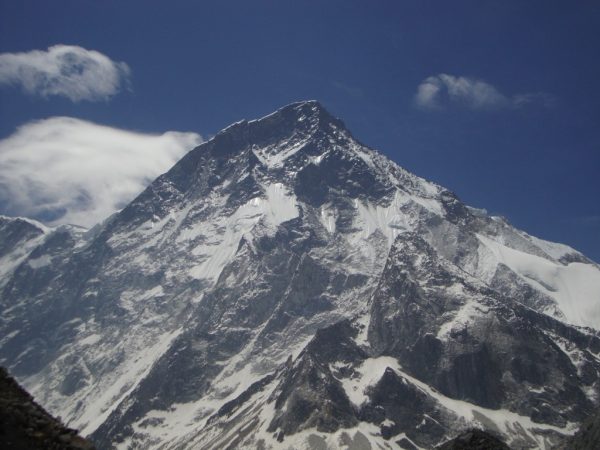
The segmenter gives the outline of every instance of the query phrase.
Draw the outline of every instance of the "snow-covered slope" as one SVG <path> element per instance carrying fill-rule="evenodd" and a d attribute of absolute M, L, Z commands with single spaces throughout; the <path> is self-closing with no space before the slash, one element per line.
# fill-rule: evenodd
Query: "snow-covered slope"
<path fill-rule="evenodd" d="M 539 240 L 482 211 L 465 206 L 451 192 L 418 177 L 355 140 L 343 124 L 314 101 L 291 104 L 260 120 L 236 122 L 188 154 L 123 210 L 88 232 L 71 228 L 44 230 L 13 241 L 1 284 L 0 359 L 49 410 L 93 437 L 101 448 L 362 448 L 429 448 L 475 423 L 502 434 L 517 448 L 548 448 L 562 434 L 570 434 L 598 400 L 600 305 L 600 268 L 570 247 Z"/>

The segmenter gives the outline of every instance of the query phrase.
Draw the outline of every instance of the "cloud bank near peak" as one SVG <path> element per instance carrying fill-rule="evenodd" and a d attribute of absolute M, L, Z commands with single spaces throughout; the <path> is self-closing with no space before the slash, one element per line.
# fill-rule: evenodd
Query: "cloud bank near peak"
<path fill-rule="evenodd" d="M 127 63 L 114 61 L 102 53 L 77 46 L 65 45 L 55 45 L 44 51 L 40 50 L 18 53 L 0 53 L 0 86 L 19 86 L 26 93 L 43 97 L 56 96 L 66 97 L 75 103 L 84 100 L 91 101 L 97 101 L 106 100 L 118 93 L 122 88 L 128 84 L 131 71 Z"/>
<path fill-rule="evenodd" d="M 442 110 L 452 106 L 458 106 L 472 110 L 486 110 L 515 109 L 524 107 L 528 105 L 537 105 L 550 108 L 556 101 L 552 95 L 540 92 L 510 95 L 505 95 L 492 85 L 482 80 L 468 77 L 451 75 L 443 73 L 426 78 L 419 84 L 414 100 L 417 107 L 424 110 Z"/>
<path fill-rule="evenodd" d="M 20 127 L 10 136 L 0 141 L 0 213 L 15 216 L 24 216 L 38 219 L 50 225 L 74 224 L 90 228 L 124 206 L 143 190 L 151 180 L 167 170 L 187 152 L 202 142 L 202 137 L 197 133 L 171 131 L 158 135 L 140 133 L 123 130 L 68 117 L 53 117 L 28 123 Z"/>

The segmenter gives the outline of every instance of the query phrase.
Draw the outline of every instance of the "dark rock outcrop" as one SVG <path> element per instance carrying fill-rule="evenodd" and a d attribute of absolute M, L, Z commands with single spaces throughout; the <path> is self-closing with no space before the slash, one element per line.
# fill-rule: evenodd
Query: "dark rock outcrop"
<path fill-rule="evenodd" d="M 76 430 L 65 427 L 61 422 L 53 417 L 37 404 L 33 399 L 8 373 L 5 369 L 0 367 L 0 446 L 5 449 L 42 450 L 91 450 L 95 449 L 94 445 L 78 435 Z"/>
<path fill-rule="evenodd" d="M 578 432 L 573 437 L 566 439 L 564 443 L 557 447 L 556 450 L 592 450 L 600 448 L 600 410 L 584 421 Z"/>
<path fill-rule="evenodd" d="M 511 450 L 508 446 L 499 439 L 492 435 L 482 430 L 473 429 L 463 433 L 438 447 L 438 450 Z"/>

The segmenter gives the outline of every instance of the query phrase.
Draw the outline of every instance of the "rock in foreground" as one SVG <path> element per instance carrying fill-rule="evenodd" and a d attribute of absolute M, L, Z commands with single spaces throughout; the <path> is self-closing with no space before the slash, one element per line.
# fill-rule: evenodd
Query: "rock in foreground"
<path fill-rule="evenodd" d="M 96 448 L 89 442 L 77 435 L 77 430 L 67 428 L 38 405 L 28 393 L 20 387 L 18 383 L 10 376 L 4 368 L 0 368 L 0 442 L 3 448 L 12 449 L 21 449 L 34 450 L 38 449 L 51 450 L 92 450 Z"/>

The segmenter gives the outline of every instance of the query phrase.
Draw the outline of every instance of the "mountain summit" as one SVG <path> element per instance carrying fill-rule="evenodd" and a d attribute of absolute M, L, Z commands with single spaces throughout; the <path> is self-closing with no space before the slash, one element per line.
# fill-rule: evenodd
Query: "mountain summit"
<path fill-rule="evenodd" d="M 479 427 L 500 435 L 512 448 L 550 448 L 576 428 L 597 405 L 600 368 L 600 267 L 570 247 L 540 240 L 512 227 L 503 219 L 464 205 L 452 192 L 416 176 L 354 139 L 344 125 L 315 101 L 293 103 L 259 120 L 236 122 L 190 152 L 121 211 L 88 232 L 66 227 L 51 230 L 3 217 L 0 225 L 12 231 L 1 242 L 0 359 L 45 408 L 91 437 L 99 448 L 434 448 L 461 431 Z"/>

